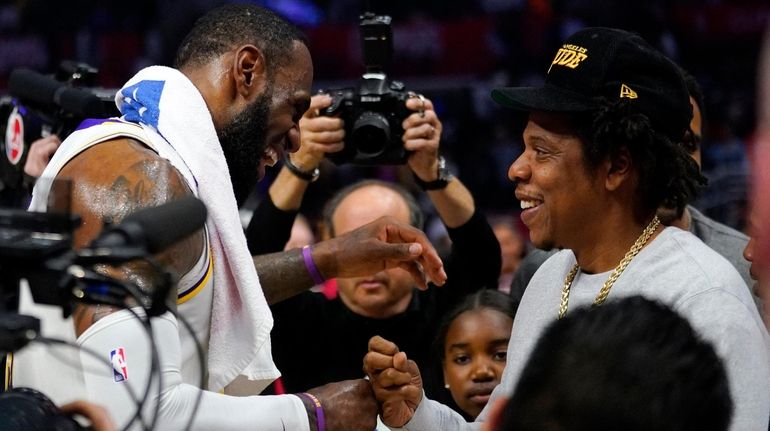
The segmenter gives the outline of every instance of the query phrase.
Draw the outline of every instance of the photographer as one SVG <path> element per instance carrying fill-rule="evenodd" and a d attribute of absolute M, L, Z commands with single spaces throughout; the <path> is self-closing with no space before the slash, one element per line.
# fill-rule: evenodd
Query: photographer
<path fill-rule="evenodd" d="M 483 287 L 495 285 L 500 266 L 499 246 L 491 228 L 484 217 L 476 211 L 472 196 L 459 179 L 450 175 L 438 154 L 442 125 L 435 112 L 431 101 L 421 96 L 407 98 L 405 105 L 412 113 L 403 120 L 403 146 L 409 153 L 407 164 L 423 186 L 445 225 L 453 242 L 451 255 L 446 259 L 447 285 L 419 292 L 406 271 L 397 268 L 377 271 L 357 277 L 337 278 L 338 297 L 328 301 L 322 293 L 306 292 L 271 306 L 275 321 L 272 335 L 274 357 L 281 372 L 284 386 L 289 392 L 300 391 L 332 381 L 361 377 L 361 358 L 365 354 L 368 340 L 373 335 L 391 334 L 405 351 L 426 361 L 432 358 L 432 345 L 440 318 L 458 299 Z M 343 119 L 317 115 L 332 102 L 327 95 L 316 95 L 311 100 L 310 108 L 300 121 L 301 149 L 288 157 L 293 167 L 284 166 L 269 190 L 266 206 L 289 221 L 299 207 L 313 171 L 327 153 L 340 151 L 346 143 Z M 423 216 L 414 197 L 400 186 L 375 180 L 366 180 L 348 186 L 336 193 L 327 203 L 323 213 L 325 239 L 343 234 L 381 216 L 390 216 L 421 229 Z M 251 224 L 249 243 L 259 248 L 258 230 Z M 425 389 L 435 396 L 443 393 L 443 383 L 437 382 Z M 263 224 L 261 228 L 276 237 L 275 224 Z M 313 358 L 313 373 L 308 373 L 309 357 Z M 314 327 L 308 332 L 308 322 Z"/>

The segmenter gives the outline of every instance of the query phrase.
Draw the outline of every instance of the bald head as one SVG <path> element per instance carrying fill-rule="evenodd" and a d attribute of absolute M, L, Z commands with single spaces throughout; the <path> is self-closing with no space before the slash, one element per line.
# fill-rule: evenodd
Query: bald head
<path fill-rule="evenodd" d="M 324 209 L 324 220 L 330 236 L 340 235 L 384 216 L 391 216 L 422 229 L 423 216 L 415 199 L 410 193 L 398 185 L 377 180 L 365 180 L 342 189 L 331 198 Z"/>

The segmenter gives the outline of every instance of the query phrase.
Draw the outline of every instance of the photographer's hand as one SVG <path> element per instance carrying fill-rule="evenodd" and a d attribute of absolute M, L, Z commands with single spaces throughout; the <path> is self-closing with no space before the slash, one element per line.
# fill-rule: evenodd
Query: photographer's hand
<path fill-rule="evenodd" d="M 34 141 L 30 146 L 26 161 L 24 167 L 24 172 L 31 177 L 38 178 L 43 172 L 53 155 L 59 147 L 61 143 L 61 141 L 57 135 L 50 135 L 48 136 Z"/>
<path fill-rule="evenodd" d="M 344 129 L 344 122 L 340 118 L 324 116 L 319 116 L 319 110 L 328 107 L 333 100 L 329 95 L 319 94 L 312 97 L 310 107 L 299 121 L 300 137 L 300 147 L 298 151 L 289 155 L 290 161 L 297 169 L 310 175 L 318 166 L 326 153 L 339 151 L 343 149 Z M 291 172 L 291 170 L 284 166 L 269 189 L 270 197 L 276 207 L 284 211 L 296 211 L 300 206 L 309 182 Z"/>
<path fill-rule="evenodd" d="M 442 130 L 442 125 L 435 112 L 431 101 L 423 97 L 412 97 L 406 100 L 406 107 L 415 112 L 408 116 L 403 122 L 404 131 L 403 138 L 405 150 L 412 151 L 407 161 L 410 168 L 419 178 L 426 182 L 435 181 L 438 177 L 438 161 L 440 137 Z"/>
<path fill-rule="evenodd" d="M 439 179 L 439 145 L 442 129 L 442 124 L 433 108 L 432 102 L 426 98 L 420 96 L 409 98 L 406 103 L 407 108 L 416 111 L 404 120 L 403 125 L 405 131 L 403 137 L 405 149 L 413 152 L 409 155 L 408 164 L 414 174 L 424 182 L 431 182 Z M 469 190 L 455 176 L 442 188 L 427 191 L 428 195 L 445 225 L 451 228 L 456 228 L 463 225 L 470 220 L 475 211 L 475 204 Z"/>
<path fill-rule="evenodd" d="M 344 123 L 342 119 L 337 117 L 320 116 L 319 111 L 329 106 L 332 101 L 331 96 L 324 94 L 317 94 L 312 97 L 309 109 L 305 113 L 299 122 L 301 146 L 299 150 L 291 155 L 291 160 L 296 166 L 305 171 L 309 171 L 315 169 L 324 157 L 326 153 L 337 152 L 343 149 L 344 131 Z"/>

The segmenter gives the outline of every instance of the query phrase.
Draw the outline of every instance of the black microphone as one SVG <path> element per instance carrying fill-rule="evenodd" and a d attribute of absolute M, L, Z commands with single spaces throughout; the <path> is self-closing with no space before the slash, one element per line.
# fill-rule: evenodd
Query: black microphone
<path fill-rule="evenodd" d="M 161 252 L 171 245 L 183 239 L 204 226 L 207 215 L 206 206 L 199 200 L 191 195 L 159 206 L 142 209 L 129 215 L 119 224 L 106 227 L 100 235 L 85 248 L 77 252 L 73 263 L 87 267 L 94 264 L 118 264 L 136 259 L 145 258 L 150 254 Z M 88 269 L 79 267 L 71 272 L 77 279 L 77 286 L 82 288 L 75 296 L 81 301 L 92 303 L 104 303 L 118 306 L 122 306 L 129 291 L 127 283 L 121 283 Z M 174 284 L 174 275 L 164 272 L 164 281 L 157 284 L 151 294 L 143 304 L 149 316 L 158 316 L 167 310 L 166 303 L 168 291 Z"/>
<path fill-rule="evenodd" d="M 105 108 L 103 101 L 93 93 L 72 87 L 51 77 L 43 75 L 28 69 L 16 69 L 11 72 L 8 83 L 8 90 L 11 95 L 23 101 L 46 107 L 57 106 L 70 113 L 85 117 L 107 117 L 113 114 Z"/>
<path fill-rule="evenodd" d="M 156 253 L 162 251 L 171 245 L 193 233 L 204 226 L 207 215 L 206 207 L 200 200 L 192 196 L 188 196 L 159 206 L 143 209 L 129 215 L 119 224 L 107 228 L 88 246 L 90 250 L 103 249 L 138 248 L 150 253 Z"/>

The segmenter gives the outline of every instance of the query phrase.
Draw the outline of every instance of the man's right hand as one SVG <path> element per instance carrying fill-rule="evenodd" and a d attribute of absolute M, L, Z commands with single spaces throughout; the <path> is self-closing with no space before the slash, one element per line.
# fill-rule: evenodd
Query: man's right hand
<path fill-rule="evenodd" d="M 364 358 L 364 371 L 369 377 L 375 396 L 381 407 L 381 417 L 383 422 L 390 427 L 403 427 L 413 416 L 419 404 L 422 400 L 423 392 L 422 382 L 418 366 L 414 361 L 408 360 L 405 353 L 400 351 L 395 344 L 379 336 L 375 336 L 369 340 L 369 351 Z"/>
<path fill-rule="evenodd" d="M 382 217 L 374 221 L 342 235 L 317 243 L 313 248 L 313 258 L 324 277 L 353 277 L 374 274 L 383 270 L 398 267 L 408 271 L 420 288 L 425 289 L 429 280 L 437 285 L 443 285 L 447 277 L 440 257 L 424 233 L 414 227 L 390 217 Z"/>
<path fill-rule="evenodd" d="M 312 97 L 309 109 L 305 113 L 299 122 L 301 144 L 299 150 L 290 156 L 293 164 L 304 171 L 311 171 L 316 168 L 327 153 L 342 151 L 344 144 L 344 121 L 339 118 L 319 115 L 319 111 L 329 106 L 332 101 L 331 95 L 317 94 Z"/>

